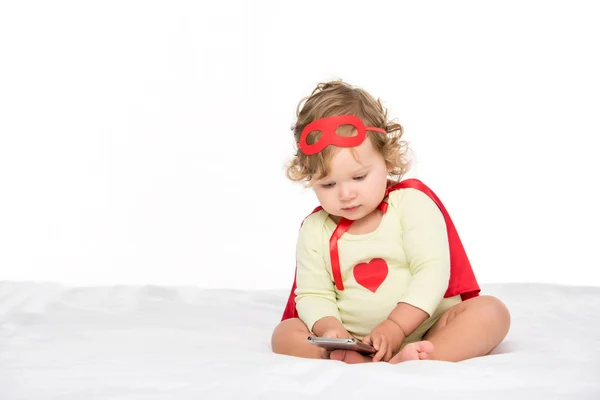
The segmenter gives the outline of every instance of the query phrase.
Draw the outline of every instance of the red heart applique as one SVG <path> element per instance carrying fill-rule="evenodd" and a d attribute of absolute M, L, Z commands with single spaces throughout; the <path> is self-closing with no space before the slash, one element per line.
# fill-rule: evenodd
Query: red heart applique
<path fill-rule="evenodd" d="M 384 281 L 388 273 L 388 266 L 384 259 L 378 258 L 374 258 L 368 263 L 359 263 L 354 267 L 353 272 L 356 282 L 374 293 Z"/>

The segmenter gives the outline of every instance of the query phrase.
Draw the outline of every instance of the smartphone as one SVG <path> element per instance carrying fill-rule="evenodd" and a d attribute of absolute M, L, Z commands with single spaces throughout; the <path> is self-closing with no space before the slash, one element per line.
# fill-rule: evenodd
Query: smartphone
<path fill-rule="evenodd" d="M 376 350 L 370 345 L 364 343 L 354 338 L 329 338 L 308 336 L 307 340 L 309 343 L 314 344 L 322 348 L 329 350 L 351 350 L 356 351 L 362 354 L 369 355 L 375 354 Z"/>

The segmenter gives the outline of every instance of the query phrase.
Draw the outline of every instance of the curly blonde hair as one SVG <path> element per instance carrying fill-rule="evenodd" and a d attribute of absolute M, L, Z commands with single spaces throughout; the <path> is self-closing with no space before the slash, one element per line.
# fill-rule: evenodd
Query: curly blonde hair
<path fill-rule="evenodd" d="M 286 169 L 286 176 L 293 181 L 301 181 L 310 186 L 312 182 L 326 177 L 329 172 L 329 163 L 336 150 L 336 146 L 328 146 L 319 153 L 312 155 L 305 155 L 298 147 L 302 131 L 309 123 L 322 118 L 340 115 L 353 115 L 361 119 L 365 126 L 383 128 L 388 134 L 367 131 L 367 136 L 371 141 L 374 148 L 381 153 L 390 172 L 389 177 L 390 181 L 395 182 L 399 181 L 408 170 L 410 165 L 407 155 L 409 149 L 406 141 L 401 139 L 403 134 L 403 127 L 399 124 L 387 119 L 387 111 L 379 99 L 375 100 L 370 94 L 360 88 L 352 86 L 340 80 L 318 84 L 311 94 L 300 101 L 296 110 L 297 120 L 291 129 L 294 133 L 296 152 Z M 339 127 L 336 133 L 341 136 L 356 136 L 356 129 L 351 126 Z M 314 144 L 320 137 L 322 132 L 314 131 L 307 138 L 307 144 Z"/>

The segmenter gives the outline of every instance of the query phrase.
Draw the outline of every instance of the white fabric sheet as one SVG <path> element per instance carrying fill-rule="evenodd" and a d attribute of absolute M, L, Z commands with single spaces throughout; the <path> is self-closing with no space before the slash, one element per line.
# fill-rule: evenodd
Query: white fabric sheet
<path fill-rule="evenodd" d="M 416 361 L 395 365 L 385 363 L 350 365 L 335 361 L 302 359 L 272 354 L 270 347 L 270 334 L 280 319 L 288 291 L 257 291 L 209 290 L 190 287 L 127 286 L 71 288 L 49 283 L 0 282 L 0 399 L 86 399 L 308 399 L 412 398 L 461 399 L 600 399 L 600 288 L 529 284 L 506 284 L 482 285 L 483 293 L 499 296 L 512 312 L 512 327 L 504 343 L 489 356 L 460 362 Z"/>

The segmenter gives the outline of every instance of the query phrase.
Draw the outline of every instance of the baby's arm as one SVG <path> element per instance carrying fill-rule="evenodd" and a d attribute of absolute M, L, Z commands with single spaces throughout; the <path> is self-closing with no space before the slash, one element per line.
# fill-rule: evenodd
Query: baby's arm
<path fill-rule="evenodd" d="M 300 229 L 296 251 L 297 264 L 296 289 L 296 307 L 300 318 L 306 325 L 310 331 L 320 336 L 331 330 L 337 331 L 341 329 L 345 330 L 343 326 L 337 305 L 334 284 L 326 265 L 322 249 L 327 242 L 323 237 L 323 232 L 319 227 L 320 218 L 308 218 Z"/>
<path fill-rule="evenodd" d="M 390 320 L 400 328 L 402 336 L 401 342 L 429 317 L 428 313 L 418 308 L 407 303 L 400 302 L 389 315 L 388 318 Z"/>
<path fill-rule="evenodd" d="M 409 335 L 434 312 L 442 300 L 447 289 L 450 276 L 450 252 L 446 226 L 443 215 L 439 208 L 431 198 L 419 190 L 413 189 L 403 189 L 407 191 L 402 198 L 401 207 L 401 223 L 403 227 L 403 246 L 412 276 L 409 286 L 395 309 L 390 313 L 388 318 L 397 324 L 402 330 L 405 336 Z"/>

